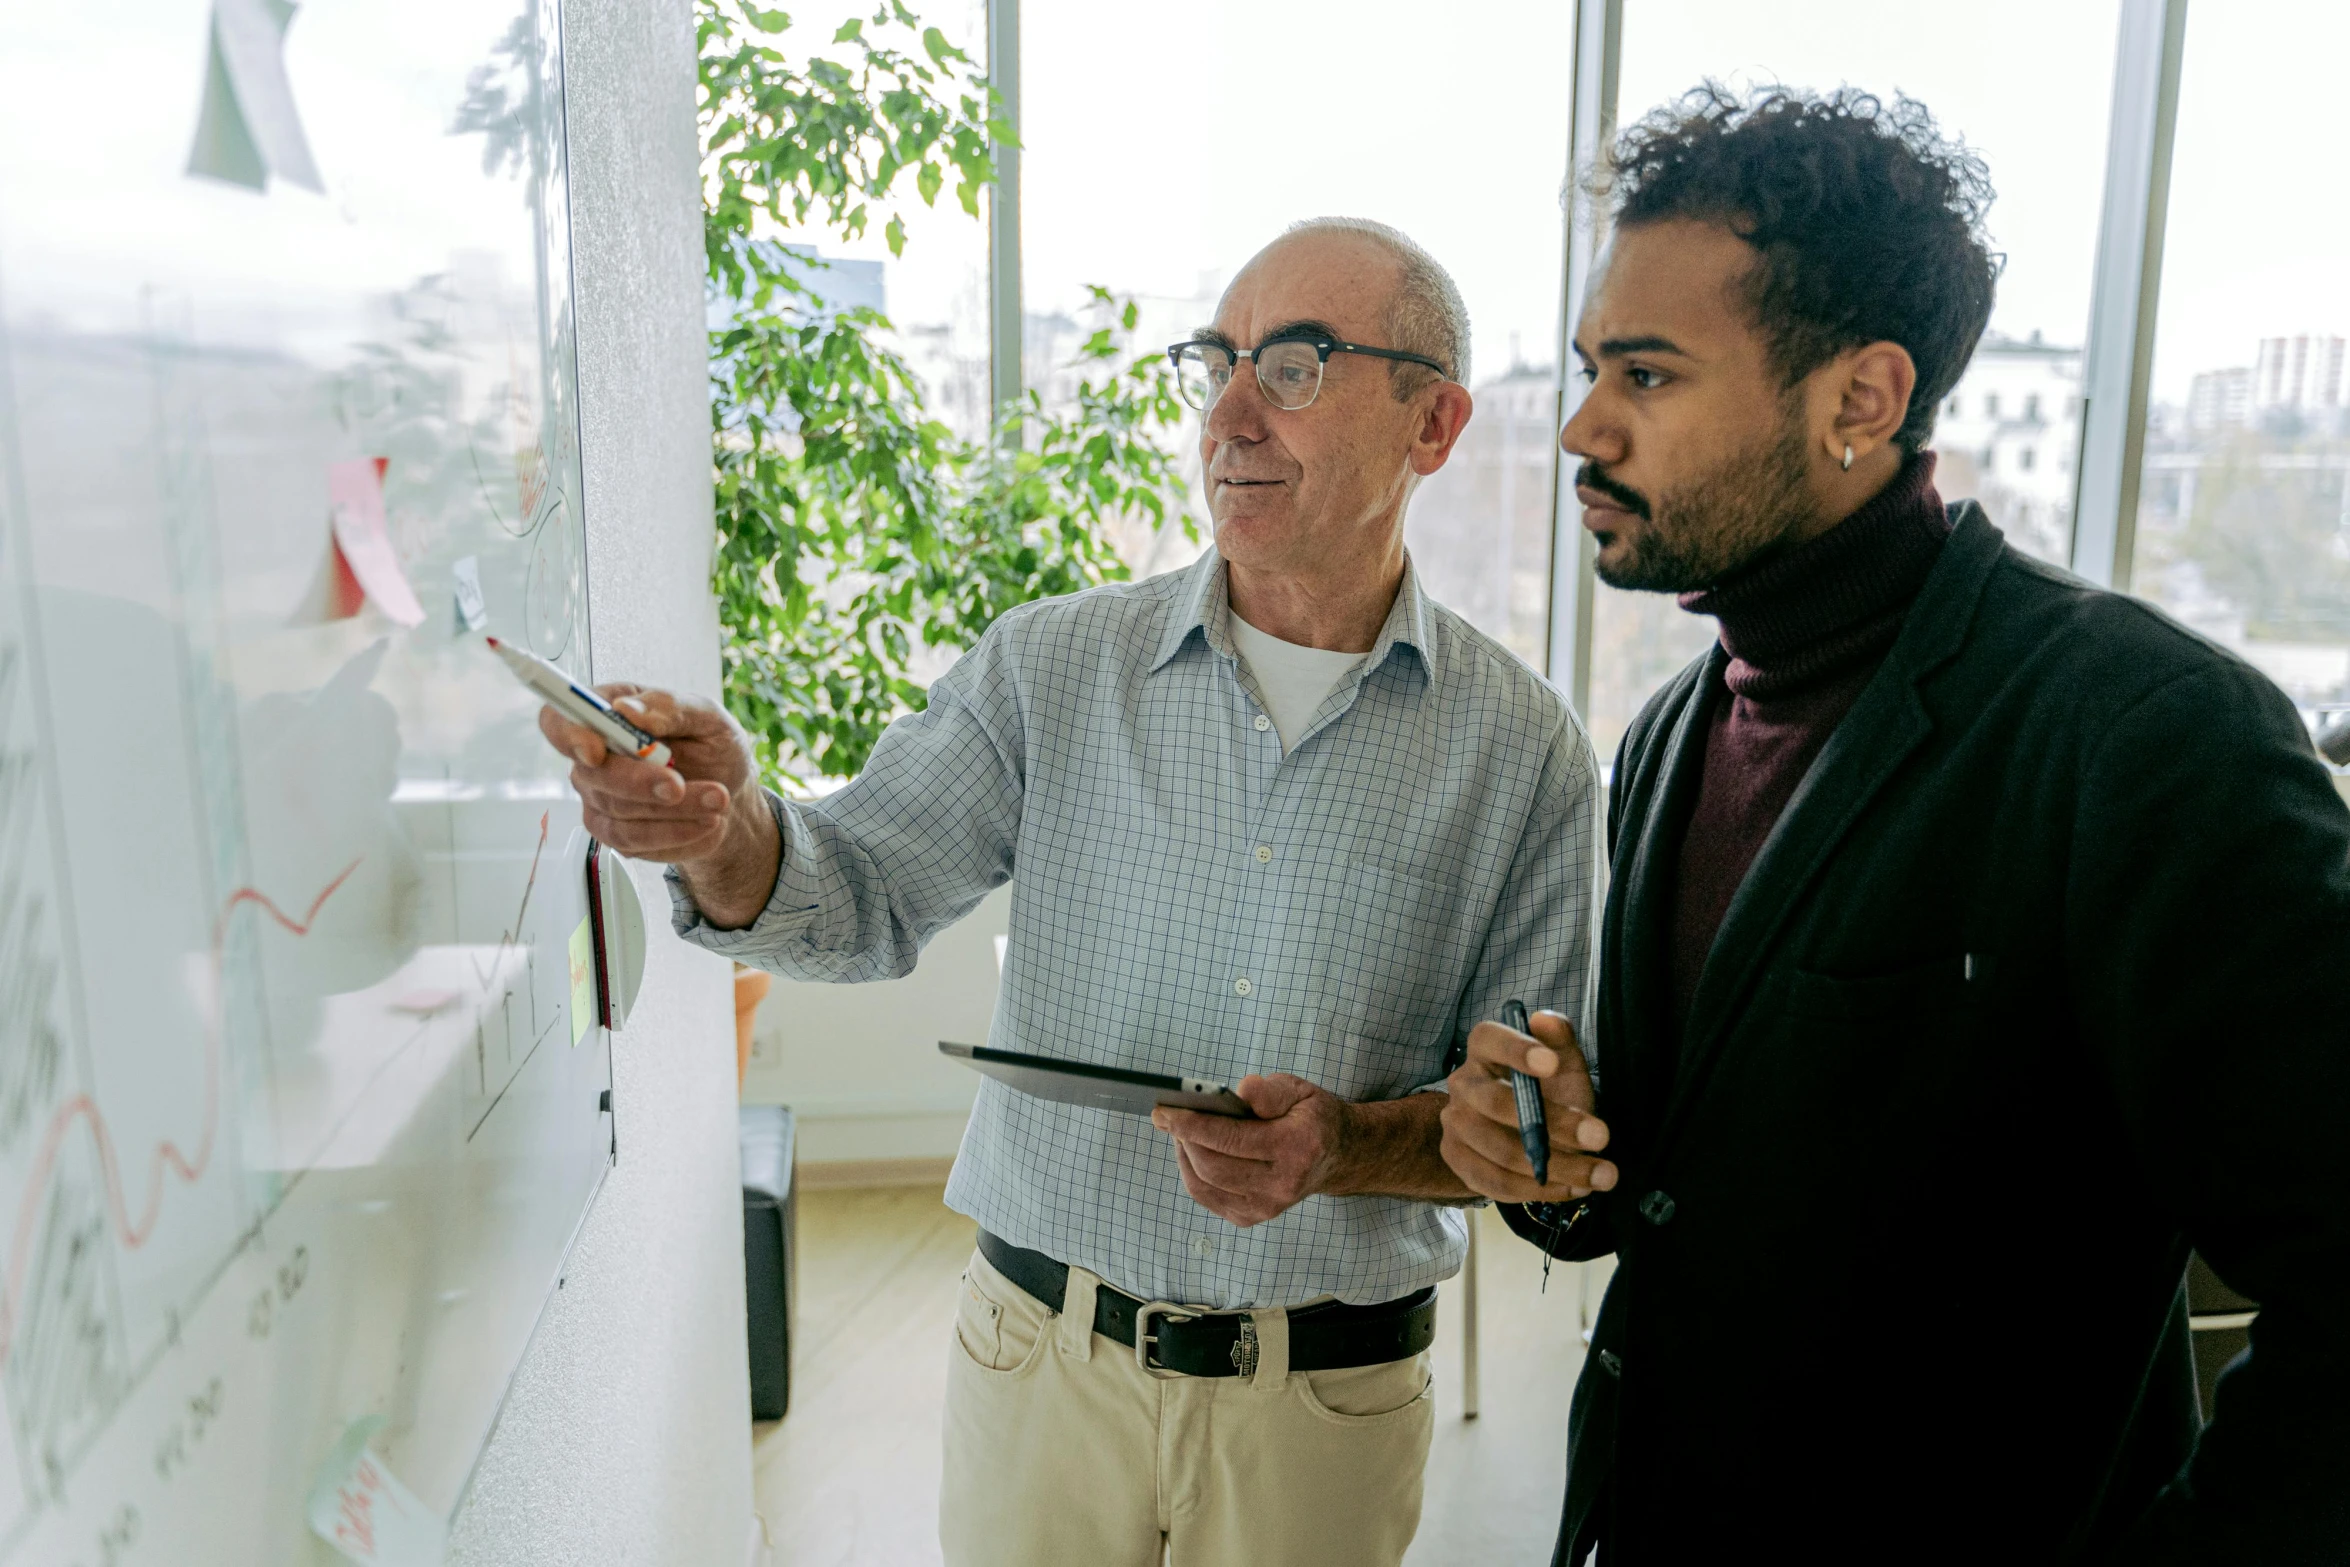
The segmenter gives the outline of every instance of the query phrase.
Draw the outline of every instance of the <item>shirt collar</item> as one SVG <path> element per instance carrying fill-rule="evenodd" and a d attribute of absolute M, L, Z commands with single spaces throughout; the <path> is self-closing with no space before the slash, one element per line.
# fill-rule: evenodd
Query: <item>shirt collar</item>
<path fill-rule="evenodd" d="M 1182 650 L 1194 631 L 1200 632 L 1211 648 L 1228 659 L 1237 657 L 1232 639 L 1226 565 L 1213 547 L 1190 569 L 1182 591 L 1170 598 L 1165 627 L 1151 668 L 1154 673 Z M 1377 639 L 1362 668 L 1367 673 L 1382 666 L 1397 646 L 1409 647 L 1428 668 L 1428 604 L 1408 550 L 1403 580 Z"/>

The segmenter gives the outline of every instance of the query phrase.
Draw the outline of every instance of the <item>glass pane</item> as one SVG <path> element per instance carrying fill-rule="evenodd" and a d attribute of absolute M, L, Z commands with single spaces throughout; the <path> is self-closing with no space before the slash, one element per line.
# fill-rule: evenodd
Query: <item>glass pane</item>
<path fill-rule="evenodd" d="M 1210 321 L 1225 283 L 1254 252 L 1297 220 L 1333 214 L 1379 219 L 1408 232 L 1454 274 L 1472 319 L 1475 415 L 1448 465 L 1419 488 L 1408 513 L 1407 541 L 1432 594 L 1539 666 L 1546 631 L 1554 368 L 1563 223 L 1559 200 L 1568 136 L 1571 8 L 1546 0 L 1498 0 L 1462 17 L 1392 0 L 1100 4 L 1098 0 L 1027 0 L 1022 9 L 1026 369 L 1030 384 L 1065 396 L 1065 366 L 1100 319 L 1086 304 L 1088 283 L 1139 300 L 1139 345 L 1165 344 Z M 1105 98 L 1102 62 L 1219 61 L 1217 70 L 1188 72 L 1176 91 Z M 1266 62 L 1311 62 L 1311 113 L 1284 112 L 1268 127 Z M 1124 550 L 1137 573 L 1167 571 L 1197 556 L 1178 532 L 1137 532 Z M 1477 103 L 1473 144 L 1428 128 L 1467 92 Z"/>
<path fill-rule="evenodd" d="M 2329 146 L 2340 139 L 2327 65 L 2350 47 L 2350 12 L 2277 0 L 2248 0 L 2237 6 L 2189 11 L 2132 583 L 2135 590 L 2248 659 L 2280 684 L 2315 727 L 2339 721 L 2350 696 L 2350 321 L 2350 205 L 2303 160 L 2246 155 L 2244 105 L 2257 102 L 2262 146 Z"/>
<path fill-rule="evenodd" d="M 290 8 L 137 0 L 115 12 L 102 70 L 118 100 L 89 116 L 90 27 L 68 6 L 0 11 L 0 953 L 0 1201 L 15 1235 L 1 1296 L 0 1562 L 91 1562 L 136 1554 L 189 1563 L 318 1561 L 304 1511 L 316 1467 L 361 1410 L 389 1416 L 372 1443 L 436 1516 L 455 1509 L 611 1153 L 609 1042 L 595 1027 L 587 842 L 565 764 L 537 734 L 538 700 L 494 661 L 484 632 L 588 676 L 583 488 L 558 14 L 535 0 Z"/>
<path fill-rule="evenodd" d="M 1937 484 L 1945 499 L 1977 498 L 2018 547 L 2059 563 L 2069 558 L 2081 357 L 2090 304 L 2119 0 L 2052 7 L 2037 0 L 1992 0 L 1963 7 L 1905 7 L 1867 28 L 1852 27 L 1849 9 L 1815 0 L 1625 0 L 1618 118 L 1626 124 L 1711 76 L 1741 87 L 1776 81 L 1818 91 L 1848 83 L 1887 95 L 1898 89 L 1928 104 L 1946 133 L 1956 133 L 1985 158 L 1999 195 L 1988 220 L 1995 245 L 2008 257 L 1989 334 L 1944 406 L 1936 436 Z M 1590 723 L 1604 761 L 1649 693 L 1708 644 L 1712 622 L 1685 615 L 1666 597 L 1620 592 L 1597 586 Z"/>
<path fill-rule="evenodd" d="M 902 177 L 892 201 L 873 206 L 865 234 L 853 240 L 834 239 L 816 220 L 787 239 L 811 258 L 805 281 L 834 306 L 867 306 L 888 317 L 894 330 L 883 341 L 907 360 L 922 387 L 926 411 L 966 440 L 984 436 L 990 417 L 989 250 L 985 199 L 976 218 L 960 206 L 951 177 L 929 207 L 923 204 L 911 177 Z M 857 58 L 850 46 L 832 42 L 842 22 L 874 16 L 872 0 L 817 0 L 788 7 L 792 26 L 769 40 L 797 67 L 819 58 L 846 65 Z M 987 47 L 985 0 L 929 0 L 913 9 L 923 26 L 936 26 L 947 40 L 984 67 Z M 906 236 L 901 255 L 892 256 L 885 239 L 886 224 L 893 214 L 902 220 Z M 913 45 L 909 34 L 875 27 L 868 34 L 902 50 Z M 723 306 L 712 305 L 713 327 Z"/>

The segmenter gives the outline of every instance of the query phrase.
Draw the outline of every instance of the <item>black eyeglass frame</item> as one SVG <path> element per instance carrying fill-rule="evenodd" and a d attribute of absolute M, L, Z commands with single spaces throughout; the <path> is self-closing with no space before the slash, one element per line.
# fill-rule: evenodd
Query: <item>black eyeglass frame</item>
<path fill-rule="evenodd" d="M 1411 352 L 1380 348 L 1347 342 L 1319 333 L 1287 332 L 1266 339 L 1251 349 L 1240 349 L 1214 339 L 1194 338 L 1168 346 L 1167 354 L 1176 372 L 1180 389 L 1182 354 L 1189 349 L 1216 349 L 1232 357 L 1235 369 L 1244 358 L 1256 366 L 1259 389 L 1281 411 L 1301 411 L 1317 401 L 1331 353 L 1341 352 L 1424 366 L 1446 381 L 1453 379 L 1444 366 L 1431 358 Z M 1317 379 L 1313 395 L 1292 409 L 1280 403 L 1262 380 L 1260 354 L 1268 347 L 1289 343 L 1305 343 L 1317 351 Z M 1204 406 L 1196 411 L 1208 412 Z"/>

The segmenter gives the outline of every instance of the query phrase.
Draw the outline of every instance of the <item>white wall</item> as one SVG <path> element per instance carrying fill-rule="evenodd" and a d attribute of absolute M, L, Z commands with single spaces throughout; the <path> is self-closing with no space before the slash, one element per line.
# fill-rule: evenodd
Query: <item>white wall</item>
<path fill-rule="evenodd" d="M 939 1040 L 985 1044 L 997 990 L 996 939 L 1007 930 L 1009 887 L 997 890 L 965 919 L 935 937 L 907 978 L 861 985 L 805 984 L 778 978 L 761 1008 L 744 1096 L 750 1102 L 791 1104 L 799 1127 L 798 1158 L 805 1164 L 940 1158 L 956 1152 L 978 1082 L 977 1074 L 938 1055 Z"/>
<path fill-rule="evenodd" d="M 745 1563 L 752 1511 L 730 985 L 726 964 L 666 937 L 666 899 L 657 876 L 635 866 L 654 934 L 639 1008 L 613 1043 L 619 1159 L 588 1217 L 563 1285 L 549 1305 L 456 1526 L 449 1560 L 460 1567 L 717 1567 Z M 711 520 L 691 6 L 642 0 L 571 0 L 565 15 L 594 673 L 714 693 L 718 679 L 716 625 L 708 586 Z"/>

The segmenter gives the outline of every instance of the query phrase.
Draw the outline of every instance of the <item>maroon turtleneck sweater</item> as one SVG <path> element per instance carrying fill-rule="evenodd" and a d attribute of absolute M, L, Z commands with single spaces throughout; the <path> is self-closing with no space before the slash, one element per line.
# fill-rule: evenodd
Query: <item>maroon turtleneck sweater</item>
<path fill-rule="evenodd" d="M 1714 701 L 1698 795 L 1677 862 L 1671 954 L 1676 1016 L 1685 1022 L 1715 935 L 1741 882 L 1796 788 L 1888 652 L 1951 531 L 1945 507 L 1932 485 L 1934 455 L 1913 455 L 1888 487 L 1826 534 L 1679 600 L 1685 610 L 1718 618 L 1722 646 L 1731 655 Z"/>

